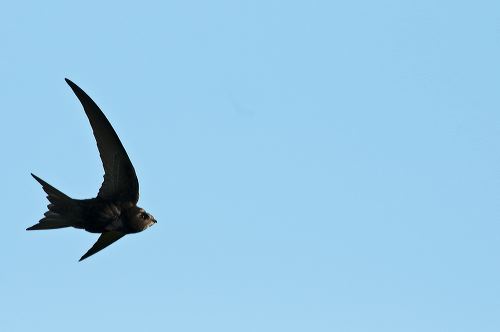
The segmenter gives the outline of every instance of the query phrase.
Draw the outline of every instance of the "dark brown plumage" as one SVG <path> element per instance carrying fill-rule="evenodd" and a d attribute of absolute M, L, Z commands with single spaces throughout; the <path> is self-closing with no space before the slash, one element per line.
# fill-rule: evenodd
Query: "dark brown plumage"
<path fill-rule="evenodd" d="M 116 133 L 107 119 L 100 109 L 86 93 L 70 80 L 65 79 L 80 101 L 91 125 L 103 165 L 105 173 L 103 182 L 96 198 L 79 200 L 71 198 L 36 176 L 31 174 L 42 186 L 50 203 L 44 217 L 36 224 L 26 230 L 41 230 L 71 227 L 82 229 L 94 233 L 102 233 L 96 243 L 81 257 L 80 261 L 94 254 L 108 246 L 127 234 L 140 232 L 156 223 L 155 218 L 136 205 L 139 198 L 139 185 L 134 168 L 127 154 Z"/>

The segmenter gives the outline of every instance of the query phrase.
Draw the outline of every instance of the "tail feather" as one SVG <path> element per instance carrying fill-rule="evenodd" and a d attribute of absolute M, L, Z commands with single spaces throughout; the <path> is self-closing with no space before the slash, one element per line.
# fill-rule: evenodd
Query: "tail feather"
<path fill-rule="evenodd" d="M 69 220 L 67 220 L 63 218 L 50 219 L 46 218 L 42 218 L 38 223 L 26 229 L 27 230 L 40 230 L 55 229 L 69 227 L 73 226 L 73 223 Z"/>
<path fill-rule="evenodd" d="M 47 197 L 50 202 L 56 205 L 58 201 L 62 201 L 71 200 L 71 198 L 52 186 L 40 178 L 35 175 L 31 173 L 31 174 L 42 186 L 43 190 L 47 193 Z"/>
<path fill-rule="evenodd" d="M 54 229 L 68 227 L 78 227 L 79 219 L 74 217 L 78 215 L 78 207 L 74 200 L 35 175 L 31 174 L 42 186 L 43 190 L 47 193 L 47 198 L 51 204 L 47 206 L 49 210 L 44 213 L 44 217 L 36 224 L 26 229 L 28 230 L 37 230 Z"/>

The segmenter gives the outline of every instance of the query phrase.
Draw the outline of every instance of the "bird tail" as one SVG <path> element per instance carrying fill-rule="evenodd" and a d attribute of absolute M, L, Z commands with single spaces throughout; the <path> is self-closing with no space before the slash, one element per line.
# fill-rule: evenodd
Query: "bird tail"
<path fill-rule="evenodd" d="M 36 224 L 26 229 L 28 230 L 39 230 L 54 229 L 68 227 L 75 227 L 79 228 L 79 207 L 76 201 L 55 188 L 43 180 L 33 174 L 31 174 L 42 186 L 43 190 L 47 193 L 47 199 L 49 200 L 48 211 L 44 213 L 44 217 Z"/>

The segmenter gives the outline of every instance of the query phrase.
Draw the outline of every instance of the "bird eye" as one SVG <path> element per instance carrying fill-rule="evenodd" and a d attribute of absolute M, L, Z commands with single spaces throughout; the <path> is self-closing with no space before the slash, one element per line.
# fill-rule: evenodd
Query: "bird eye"
<path fill-rule="evenodd" d="M 148 219 L 148 217 L 147 213 L 144 213 L 144 212 L 140 214 L 140 217 L 143 219 Z"/>

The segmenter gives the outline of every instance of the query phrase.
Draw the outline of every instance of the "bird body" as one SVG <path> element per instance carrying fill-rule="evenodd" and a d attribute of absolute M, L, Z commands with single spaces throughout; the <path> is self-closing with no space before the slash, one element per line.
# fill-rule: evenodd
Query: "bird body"
<path fill-rule="evenodd" d="M 107 119 L 99 108 L 86 93 L 70 80 L 66 80 L 82 104 L 93 130 L 105 171 L 104 180 L 97 197 L 89 199 L 74 199 L 66 195 L 35 175 L 31 174 L 42 186 L 50 203 L 44 217 L 36 224 L 26 230 L 43 230 L 70 227 L 85 230 L 92 233 L 102 233 L 94 245 L 80 260 L 84 259 L 103 249 L 127 234 L 141 232 L 156 223 L 154 217 L 137 206 L 139 195 L 139 184 L 132 164 L 116 133 Z"/>

